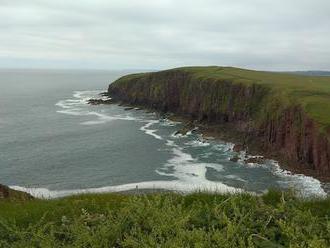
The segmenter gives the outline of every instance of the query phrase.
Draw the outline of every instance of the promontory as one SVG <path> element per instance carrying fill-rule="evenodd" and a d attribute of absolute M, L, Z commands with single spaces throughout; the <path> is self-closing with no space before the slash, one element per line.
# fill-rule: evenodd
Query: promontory
<path fill-rule="evenodd" d="M 186 67 L 156 72 L 132 74 L 120 78 L 108 86 L 108 92 L 113 100 L 132 105 L 155 109 L 161 112 L 173 113 L 191 120 L 224 130 L 228 130 L 233 136 L 240 137 L 245 146 L 255 148 L 260 152 L 270 155 L 292 169 L 297 169 L 307 174 L 311 173 L 323 178 L 330 178 L 330 77 L 323 76 L 305 76 L 286 73 L 255 71 L 231 67 L 213 67 Z"/>

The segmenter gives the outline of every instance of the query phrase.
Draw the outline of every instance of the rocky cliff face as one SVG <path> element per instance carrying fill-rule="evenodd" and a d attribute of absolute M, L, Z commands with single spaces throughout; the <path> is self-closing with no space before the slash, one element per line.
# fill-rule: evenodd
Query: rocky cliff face
<path fill-rule="evenodd" d="M 280 101 L 280 95 L 271 88 L 257 83 L 246 84 L 242 83 L 233 83 L 233 81 L 210 78 L 197 78 L 183 70 L 177 69 L 162 72 L 132 75 L 121 78 L 109 86 L 108 92 L 114 100 L 136 105 L 140 105 L 166 112 L 171 112 L 185 116 L 192 119 L 215 124 L 227 124 L 251 138 L 258 139 L 264 151 L 272 152 L 291 163 L 298 164 L 302 168 L 310 169 L 321 175 L 330 176 L 330 154 L 329 135 L 320 132 L 315 122 L 307 116 L 299 105 Z"/>
<path fill-rule="evenodd" d="M 277 119 L 270 119 L 261 125 L 258 130 L 258 135 L 264 140 L 268 150 L 275 151 L 281 155 L 290 162 L 295 162 L 308 169 L 314 170 L 316 172 L 321 176 L 330 176 L 330 148 L 327 134 L 320 132 L 315 122 L 303 112 L 299 106 L 292 106 L 291 108 L 285 109 Z"/>

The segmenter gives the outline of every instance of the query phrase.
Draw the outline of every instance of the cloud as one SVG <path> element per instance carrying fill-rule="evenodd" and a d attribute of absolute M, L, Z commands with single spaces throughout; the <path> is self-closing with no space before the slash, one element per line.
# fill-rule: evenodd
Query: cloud
<path fill-rule="evenodd" d="M 280 0 L 276 1 L 262 0 L 197 0 L 193 1 L 183 0 L 83 0 L 77 1 L 53 0 L 0 0 L 0 67 L 44 67 L 113 69 L 144 68 L 154 69 L 188 65 L 228 65 L 273 70 L 320 69 L 330 69 L 330 1 L 326 0 Z"/>

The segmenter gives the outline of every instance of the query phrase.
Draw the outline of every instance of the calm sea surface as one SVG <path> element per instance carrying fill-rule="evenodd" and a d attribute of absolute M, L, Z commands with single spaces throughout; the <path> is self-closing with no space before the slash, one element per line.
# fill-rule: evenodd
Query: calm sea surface
<path fill-rule="evenodd" d="M 246 164 L 241 161 L 231 163 L 229 159 L 235 155 L 231 144 L 213 140 L 205 140 L 201 135 L 193 134 L 178 137 L 173 134 L 182 125 L 162 118 L 154 113 L 149 113 L 139 110 L 126 110 L 122 107 L 114 105 L 100 106 L 90 106 L 85 103 L 88 98 L 98 97 L 99 93 L 105 91 L 109 83 L 125 73 L 123 72 L 97 71 L 4 70 L 0 70 L 0 183 L 5 184 L 17 189 L 28 191 L 36 196 L 57 197 L 82 192 L 112 192 L 136 189 L 165 189 L 189 192 L 196 190 L 236 191 L 245 190 L 260 193 L 270 188 L 293 188 L 305 195 L 325 195 L 319 180 L 299 175 L 293 175 L 279 169 L 275 161 L 266 161 L 264 165 Z M 245 154 L 240 152 L 239 156 L 243 158 Z"/>

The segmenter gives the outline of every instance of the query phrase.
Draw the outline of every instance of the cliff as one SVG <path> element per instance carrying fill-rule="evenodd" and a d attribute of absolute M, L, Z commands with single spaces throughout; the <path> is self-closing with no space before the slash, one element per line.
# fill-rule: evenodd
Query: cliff
<path fill-rule="evenodd" d="M 15 200 L 24 200 L 33 199 L 33 198 L 30 194 L 23 192 L 18 191 L 10 189 L 10 188 L 4 185 L 0 184 L 0 201 L 4 199 Z"/>
<path fill-rule="evenodd" d="M 296 166 L 303 170 L 310 170 L 321 176 L 330 176 L 330 147 L 329 143 L 330 133 L 330 77 L 312 77 L 280 73 L 261 72 L 229 67 L 187 67 L 151 73 L 142 73 L 125 76 L 110 84 L 108 91 L 112 98 L 116 101 L 153 108 L 163 112 L 172 112 L 205 123 L 223 125 L 244 135 L 244 139 L 248 144 L 258 143 L 259 150 L 270 153 L 284 161 L 289 165 Z"/>

